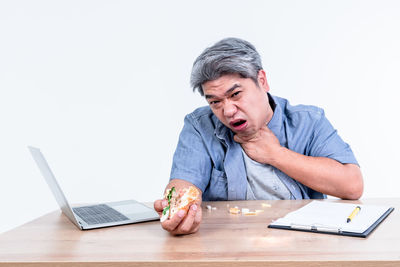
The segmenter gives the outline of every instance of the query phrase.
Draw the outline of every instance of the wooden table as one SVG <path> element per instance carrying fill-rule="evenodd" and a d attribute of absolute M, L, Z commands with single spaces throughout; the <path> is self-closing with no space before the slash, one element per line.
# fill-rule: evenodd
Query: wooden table
<path fill-rule="evenodd" d="M 161 228 L 158 221 L 85 231 L 80 231 L 59 211 L 52 212 L 22 226 L 0 235 L 0 266 L 154 266 L 162 264 L 164 266 L 318 266 L 400 266 L 400 199 L 368 199 L 356 203 L 391 205 L 396 209 L 368 238 L 360 238 L 274 229 L 267 228 L 268 223 L 306 204 L 309 200 L 300 200 L 216 202 L 203 203 L 203 223 L 198 233 L 184 236 L 172 236 Z M 241 208 L 260 209 L 265 210 L 256 216 L 235 215 L 227 213 L 227 204 Z M 206 203 L 218 209 L 209 211 L 205 209 Z M 272 207 L 263 207 L 261 203 L 268 203 Z M 325 200 L 329 201 L 343 201 L 341 200 Z"/>

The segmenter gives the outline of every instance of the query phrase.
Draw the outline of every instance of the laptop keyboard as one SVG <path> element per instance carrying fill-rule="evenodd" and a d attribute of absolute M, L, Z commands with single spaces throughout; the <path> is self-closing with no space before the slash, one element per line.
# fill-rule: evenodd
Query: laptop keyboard
<path fill-rule="evenodd" d="M 73 211 L 83 220 L 89 225 L 108 223 L 117 222 L 126 220 L 130 220 L 128 218 L 114 209 L 104 204 L 100 204 L 98 205 L 90 206 L 73 208 Z"/>

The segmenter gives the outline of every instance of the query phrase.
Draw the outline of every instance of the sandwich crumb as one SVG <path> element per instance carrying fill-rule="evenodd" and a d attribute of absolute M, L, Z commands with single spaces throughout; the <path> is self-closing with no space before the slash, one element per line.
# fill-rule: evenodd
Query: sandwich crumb
<path fill-rule="evenodd" d="M 235 208 L 230 208 L 229 211 L 231 214 L 240 214 L 240 209 L 237 207 L 233 207 Z"/>

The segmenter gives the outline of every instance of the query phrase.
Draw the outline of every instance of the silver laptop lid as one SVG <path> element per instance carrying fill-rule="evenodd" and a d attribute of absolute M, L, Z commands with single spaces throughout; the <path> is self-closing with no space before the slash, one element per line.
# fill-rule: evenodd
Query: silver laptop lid
<path fill-rule="evenodd" d="M 40 149 L 34 147 L 28 146 L 33 158 L 35 161 L 41 172 L 52 192 L 62 211 L 74 224 L 80 228 L 83 228 L 79 224 L 65 196 L 57 182 L 55 177 L 50 168 L 46 160 L 40 150 Z"/>

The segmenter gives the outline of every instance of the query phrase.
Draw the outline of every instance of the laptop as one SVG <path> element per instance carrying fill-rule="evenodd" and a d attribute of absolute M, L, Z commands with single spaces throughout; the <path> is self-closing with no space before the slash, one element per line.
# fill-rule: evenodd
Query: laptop
<path fill-rule="evenodd" d="M 29 146 L 29 148 L 34 160 L 39 168 L 41 173 L 45 179 L 58 203 L 62 211 L 79 229 L 84 230 L 107 227 L 148 221 L 159 220 L 159 214 L 153 209 L 148 207 L 141 203 L 134 200 L 130 200 L 105 203 L 93 205 L 88 205 L 76 207 L 71 207 L 59 185 L 40 149 Z"/>

